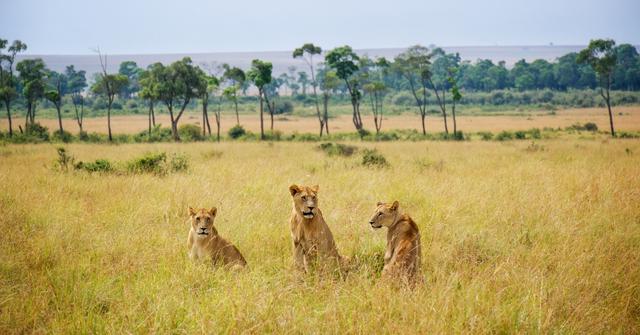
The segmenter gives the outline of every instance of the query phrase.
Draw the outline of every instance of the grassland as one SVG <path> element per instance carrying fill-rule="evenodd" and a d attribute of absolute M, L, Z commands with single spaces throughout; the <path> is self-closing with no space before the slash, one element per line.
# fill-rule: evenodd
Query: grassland
<path fill-rule="evenodd" d="M 0 147 L 0 333 L 269 333 L 640 333 L 640 140 L 612 140 L 602 136 L 590 140 L 570 139 L 529 142 L 402 142 L 354 145 L 379 149 L 391 166 L 376 170 L 360 165 L 360 156 L 328 158 L 311 143 L 220 143 L 96 145 L 72 144 L 66 147 L 79 160 L 106 158 L 118 163 L 153 150 L 190 156 L 190 170 L 161 177 L 152 175 L 67 173 L 54 170 L 55 145 L 8 145 Z M 353 257 L 355 269 L 343 280 L 326 276 L 303 276 L 293 272 L 287 220 L 291 205 L 287 186 L 293 183 L 320 184 L 320 205 L 342 253 Z M 424 285 L 412 291 L 394 289 L 378 283 L 385 243 L 385 231 L 372 231 L 366 223 L 376 201 L 397 199 L 418 224 L 422 232 Z M 186 206 L 218 206 L 217 229 L 243 252 L 251 268 L 234 274 L 188 261 L 186 246 Z"/>
<path fill-rule="evenodd" d="M 597 124 L 599 129 L 606 131 L 609 126 L 608 114 L 601 108 L 578 108 L 562 110 L 552 113 L 543 110 L 495 112 L 490 115 L 473 115 L 473 113 L 460 115 L 457 119 L 459 129 L 465 132 L 515 130 L 550 127 L 555 128 L 564 128 L 577 123 L 593 122 Z M 274 129 L 289 134 L 294 132 L 305 133 L 317 133 L 319 127 L 317 119 L 313 116 L 285 115 L 275 117 Z M 112 128 L 114 133 L 132 134 L 145 131 L 148 126 L 147 115 L 121 115 L 112 117 Z M 627 131 L 640 131 L 640 106 L 616 106 L 614 118 L 616 129 Z M 404 113 L 399 115 L 385 116 L 382 130 L 399 129 L 421 129 L 420 118 L 417 114 Z M 351 116 L 341 114 L 329 120 L 331 132 L 354 132 Z M 107 133 L 107 122 L 106 117 L 85 118 L 84 130 L 90 132 Z M 259 132 L 260 128 L 259 116 L 254 113 L 240 115 L 241 124 L 249 131 Z M 427 118 L 426 123 L 429 132 L 444 132 L 442 116 L 430 114 Z M 223 113 L 221 124 L 223 134 L 236 124 L 235 114 Z M 187 113 L 182 117 L 181 124 L 194 124 L 201 125 L 202 115 L 195 113 Z M 52 131 L 58 128 L 57 118 L 41 118 L 37 121 Z M 76 121 L 72 119 L 63 119 L 64 129 L 77 134 L 78 128 Z M 156 121 L 166 127 L 170 126 L 169 114 L 158 114 Z M 363 120 L 367 129 L 374 130 L 373 117 L 365 113 Z M 0 130 L 6 131 L 8 127 L 7 119 L 0 119 Z M 269 129 L 268 114 L 265 118 L 265 129 Z M 211 115 L 212 129 L 215 133 L 215 123 Z M 452 128 L 452 121 L 449 115 L 449 127 Z"/>

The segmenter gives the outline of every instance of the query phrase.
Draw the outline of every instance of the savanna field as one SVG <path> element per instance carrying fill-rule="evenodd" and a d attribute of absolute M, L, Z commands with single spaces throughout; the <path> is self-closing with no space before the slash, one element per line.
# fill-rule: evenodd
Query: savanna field
<path fill-rule="evenodd" d="M 149 152 L 178 153 L 188 158 L 188 170 L 160 176 L 149 173 L 91 173 L 56 169 L 57 144 L 3 145 L 0 149 L 0 334 L 35 333 L 349 333 L 609 333 L 640 334 L 640 141 L 636 139 L 609 139 L 604 135 L 588 139 L 572 137 L 535 141 L 504 141 L 353 143 L 360 151 L 350 157 L 330 156 L 317 149 L 318 143 L 286 143 L 78 144 L 64 145 L 75 160 L 90 161 L 103 158 L 119 164 Z M 303 275 L 294 271 L 288 222 L 292 207 L 289 184 L 320 184 L 319 205 L 342 254 L 352 257 L 352 269 L 345 278 L 324 274 Z M 371 230 L 368 221 L 377 201 L 399 200 L 401 208 L 417 222 L 422 236 L 422 273 L 426 282 L 412 291 L 380 284 L 387 230 Z M 239 272 L 212 269 L 207 263 L 192 263 L 187 256 L 187 206 L 219 208 L 215 224 L 220 234 L 234 243 L 246 257 L 250 268 Z M 388 160 L 388 167 L 363 167 L 361 151 L 374 148 Z"/>

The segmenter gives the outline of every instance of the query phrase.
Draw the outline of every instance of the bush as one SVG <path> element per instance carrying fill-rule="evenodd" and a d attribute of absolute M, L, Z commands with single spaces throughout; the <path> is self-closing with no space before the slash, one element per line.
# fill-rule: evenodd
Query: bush
<path fill-rule="evenodd" d="M 275 115 L 288 113 L 292 113 L 294 109 L 294 105 L 290 102 L 288 101 L 287 101 L 280 103 L 276 103 L 276 107 L 274 113 Z"/>
<path fill-rule="evenodd" d="M 363 154 L 362 165 L 369 167 L 385 167 L 389 166 L 389 165 L 385 157 L 381 154 L 376 151 L 378 150 L 365 149 Z"/>
<path fill-rule="evenodd" d="M 69 132 L 65 131 L 61 132 L 58 130 L 53 133 L 53 140 L 62 142 L 67 143 L 71 142 L 73 139 L 73 135 Z"/>
<path fill-rule="evenodd" d="M 237 125 L 229 129 L 228 134 L 231 139 L 237 139 L 245 135 L 246 133 L 245 129 L 240 125 Z"/>
<path fill-rule="evenodd" d="M 200 141 L 204 140 L 204 138 L 202 134 L 201 128 L 196 125 L 192 124 L 184 124 L 179 127 L 178 131 L 179 137 L 180 135 L 181 140 L 188 141 Z"/>
<path fill-rule="evenodd" d="M 43 126 L 36 122 L 37 123 L 31 123 L 27 124 L 26 129 L 26 134 L 28 135 L 44 141 L 48 141 L 49 139 L 49 135 L 48 128 Z"/>
<path fill-rule="evenodd" d="M 494 136 L 492 132 L 478 132 L 478 135 L 480 135 L 482 140 L 487 141 L 492 140 Z"/>
<path fill-rule="evenodd" d="M 359 128 L 357 132 L 361 139 L 362 139 L 367 136 L 370 135 L 370 132 L 363 128 Z"/>
<path fill-rule="evenodd" d="M 181 154 L 173 154 L 170 161 L 170 166 L 171 172 L 175 172 L 186 171 L 188 168 L 188 158 L 185 156 Z"/>
<path fill-rule="evenodd" d="M 338 143 L 327 142 L 329 143 L 321 143 L 317 148 L 325 153 L 330 156 L 342 156 L 347 157 L 353 155 L 357 151 L 357 147 Z"/>
<path fill-rule="evenodd" d="M 525 139 L 526 137 L 526 132 L 524 131 L 516 131 L 514 134 L 516 139 Z"/>
<path fill-rule="evenodd" d="M 135 159 L 127 163 L 127 170 L 131 173 L 144 173 L 165 174 L 166 172 L 164 165 L 166 162 L 166 153 L 162 152 L 163 153 L 148 153 L 141 157 Z"/>
<path fill-rule="evenodd" d="M 464 134 L 463 132 L 458 130 L 453 134 L 452 135 L 452 139 L 457 141 L 461 141 L 465 140 Z"/>
<path fill-rule="evenodd" d="M 513 133 L 512 133 L 508 131 L 502 131 L 496 135 L 495 139 L 499 141 L 512 140 L 513 138 Z"/>
<path fill-rule="evenodd" d="M 64 171 L 68 171 L 69 167 L 72 166 L 75 159 L 72 155 L 68 154 L 68 153 L 64 147 L 58 147 L 57 150 L 58 158 L 56 161 L 59 170 Z"/>
<path fill-rule="evenodd" d="M 598 128 L 596 124 L 592 122 L 588 122 L 584 124 L 584 128 L 586 131 L 590 131 L 594 132 L 598 130 Z"/>
<path fill-rule="evenodd" d="M 96 161 L 92 162 L 85 163 L 81 161 L 74 165 L 75 170 L 83 170 L 91 173 L 96 172 L 102 173 L 111 172 L 115 169 L 109 160 L 103 159 L 97 159 Z"/>
<path fill-rule="evenodd" d="M 540 129 L 536 128 L 533 128 L 528 131 L 528 134 L 529 132 L 531 138 L 534 139 L 540 139 L 541 137 L 541 133 Z"/>

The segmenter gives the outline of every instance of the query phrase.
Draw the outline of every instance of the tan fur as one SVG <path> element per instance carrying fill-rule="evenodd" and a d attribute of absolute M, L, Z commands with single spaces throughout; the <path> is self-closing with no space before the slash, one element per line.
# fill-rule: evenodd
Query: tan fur
<path fill-rule="evenodd" d="M 332 234 L 323 217 L 322 213 L 318 207 L 318 200 L 317 195 L 319 188 L 318 186 L 299 186 L 294 184 L 288 187 L 293 200 L 293 207 L 290 222 L 290 226 L 293 245 L 293 256 L 296 267 L 307 272 L 310 272 L 310 267 L 318 261 L 331 260 L 336 261 L 342 268 L 347 260 L 339 254 Z"/>
<path fill-rule="evenodd" d="M 220 236 L 213 225 L 218 210 L 214 207 L 209 210 L 204 209 L 195 210 L 189 206 L 189 212 L 191 227 L 188 238 L 189 257 L 194 260 L 201 259 L 211 260 L 214 265 L 221 265 L 234 268 L 241 268 L 247 265 L 246 261 L 238 249 L 232 244 Z"/>
<path fill-rule="evenodd" d="M 420 274 L 421 254 L 420 234 L 417 226 L 410 216 L 402 213 L 399 208 L 399 203 L 396 201 L 390 205 L 383 203 L 378 203 L 375 211 L 369 222 L 372 227 L 377 229 L 383 227 L 388 227 L 387 240 L 387 245 L 384 260 L 383 277 L 396 281 L 400 280 L 403 283 L 412 286 L 423 279 Z"/>

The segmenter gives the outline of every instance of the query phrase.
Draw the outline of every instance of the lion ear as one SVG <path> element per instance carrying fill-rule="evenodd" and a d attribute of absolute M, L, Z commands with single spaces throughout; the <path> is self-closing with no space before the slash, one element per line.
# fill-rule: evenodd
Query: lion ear
<path fill-rule="evenodd" d="M 217 209 L 216 207 L 212 207 L 208 212 L 210 215 L 215 217 L 217 213 Z"/>
<path fill-rule="evenodd" d="M 190 216 L 194 216 L 196 213 L 196 212 L 193 208 L 189 206 L 188 208 L 188 212 Z"/>
<path fill-rule="evenodd" d="M 311 190 L 315 193 L 317 193 L 319 190 L 319 185 L 315 185 L 311 187 Z"/>
<path fill-rule="evenodd" d="M 390 208 L 390 209 L 395 211 L 396 210 L 397 210 L 399 206 L 399 202 L 397 201 L 398 200 L 394 201 L 391 207 Z"/>
<path fill-rule="evenodd" d="M 299 192 L 301 191 L 299 186 L 295 184 L 291 184 L 293 185 L 289 186 L 289 190 L 291 195 L 294 196 Z"/>
<path fill-rule="evenodd" d="M 385 204 L 382 202 L 377 202 L 377 206 L 379 207 L 380 206 Z"/>

